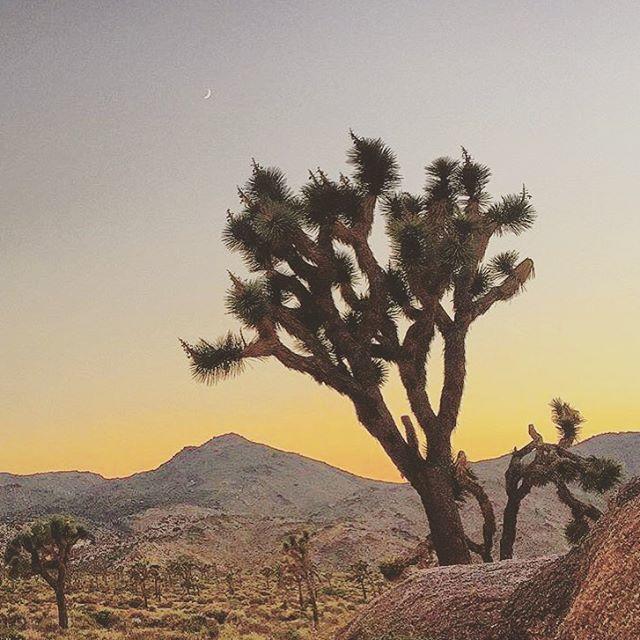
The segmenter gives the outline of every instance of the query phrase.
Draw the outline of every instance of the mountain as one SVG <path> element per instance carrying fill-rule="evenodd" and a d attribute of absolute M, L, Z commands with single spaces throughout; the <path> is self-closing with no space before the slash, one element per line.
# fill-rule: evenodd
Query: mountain
<path fill-rule="evenodd" d="M 70 513 L 85 520 L 98 531 L 104 546 L 114 557 L 136 551 L 162 557 L 177 552 L 192 552 L 201 557 L 231 561 L 261 557 L 276 551 L 285 533 L 303 526 L 316 531 L 318 553 L 335 563 L 350 562 L 355 557 L 378 559 L 402 552 L 415 545 L 427 532 L 424 513 L 417 497 L 409 485 L 362 478 L 318 461 L 252 442 L 236 434 L 225 434 L 196 447 L 187 447 L 156 469 L 113 480 L 89 472 L 59 472 L 28 475 L 0 474 L 0 521 L 7 530 L 40 515 L 57 512 Z M 523 503 L 517 552 L 520 556 L 534 556 L 565 549 L 562 527 L 569 517 L 550 489 L 541 489 Z M 613 457 L 623 462 L 628 476 L 640 473 L 640 432 L 601 434 L 575 446 L 581 454 Z M 509 456 L 472 464 L 500 513 L 504 504 L 503 476 Z M 464 506 L 464 517 L 471 531 L 478 531 L 481 525 L 476 511 L 471 504 Z"/>
<path fill-rule="evenodd" d="M 55 511 L 68 510 L 94 519 L 110 521 L 133 515 L 150 508 L 187 504 L 206 508 L 220 514 L 262 517 L 266 515 L 304 519 L 328 512 L 334 506 L 372 491 L 403 491 L 407 488 L 400 484 L 365 479 L 309 458 L 252 442 L 241 436 L 232 433 L 213 438 L 200 446 L 187 447 L 156 469 L 123 478 L 106 479 L 96 474 L 76 472 L 60 472 L 25 475 L 0 474 L 0 520 L 11 521 Z"/>

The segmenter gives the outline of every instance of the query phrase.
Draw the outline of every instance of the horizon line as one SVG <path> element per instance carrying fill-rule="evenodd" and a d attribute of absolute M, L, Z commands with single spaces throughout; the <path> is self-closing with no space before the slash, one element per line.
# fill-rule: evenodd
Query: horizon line
<path fill-rule="evenodd" d="M 106 481 L 113 481 L 126 480 L 139 475 L 156 471 L 169 463 L 182 453 L 189 450 L 197 450 L 214 441 L 225 437 L 234 436 L 254 445 L 265 447 L 286 454 L 295 455 L 358 478 L 387 484 L 404 485 L 406 481 L 385 480 L 357 474 L 354 472 L 299 452 L 279 448 L 267 443 L 252 440 L 237 432 L 230 431 L 221 434 L 215 435 L 197 445 L 186 445 L 168 457 L 165 461 L 154 467 L 144 469 L 122 476 L 106 476 L 96 471 L 75 469 L 68 469 L 41 471 L 30 473 L 15 473 L 7 471 L 0 471 L 0 476 L 11 476 L 17 478 L 33 478 L 38 476 L 68 474 L 91 475 Z M 619 430 L 606 431 L 592 435 L 574 444 L 571 448 L 588 442 L 597 438 L 627 434 L 640 434 L 640 429 L 623 429 Z M 510 454 L 510 450 L 500 455 L 476 460 L 469 460 L 473 464 L 478 464 L 495 461 Z"/>

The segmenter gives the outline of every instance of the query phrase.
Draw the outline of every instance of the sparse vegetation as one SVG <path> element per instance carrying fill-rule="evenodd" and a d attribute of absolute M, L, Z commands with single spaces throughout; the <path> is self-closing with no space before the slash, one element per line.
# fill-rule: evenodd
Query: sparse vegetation
<path fill-rule="evenodd" d="M 304 580 L 302 584 L 305 600 L 304 608 L 297 607 L 298 587 L 293 573 L 286 571 L 281 581 L 272 580 L 267 590 L 261 567 L 248 567 L 242 570 L 234 569 L 235 589 L 230 594 L 225 580 L 217 579 L 211 571 L 200 579 L 200 594 L 187 593 L 180 580 L 166 580 L 162 598 L 159 602 L 149 594 L 147 606 L 140 594 L 140 582 L 131 579 L 131 568 L 112 567 L 102 571 L 96 588 L 95 573 L 90 566 L 73 569 L 68 598 L 74 640 L 178 640 L 216 638 L 223 640 L 279 640 L 292 639 L 307 640 L 313 637 L 323 640 L 333 638 L 337 629 L 345 624 L 363 603 L 362 589 L 349 572 L 332 571 L 332 589 L 316 589 L 314 610 Z M 25 580 L 6 580 L 0 588 L 0 638 L 31 640 L 62 638 L 51 624 L 51 604 L 46 593 L 44 583 L 33 578 Z M 150 559 L 141 559 L 134 564 L 157 568 L 161 576 L 168 577 L 173 571 Z M 312 633 L 316 614 L 320 623 Z M 301 536 L 295 536 L 297 547 L 301 544 Z M 220 574 L 226 574 L 225 567 L 220 567 Z"/>
<path fill-rule="evenodd" d="M 351 565 L 349 573 L 350 578 L 357 584 L 359 585 L 362 592 L 363 602 L 368 602 L 368 588 L 375 591 L 375 583 L 373 579 L 371 569 L 369 563 L 361 560 Z"/>
<path fill-rule="evenodd" d="M 80 640 L 185 640 L 189 638 L 219 638 L 225 640 L 333 639 L 336 630 L 350 620 L 360 607 L 387 586 L 385 582 L 404 577 L 410 568 L 433 566 L 436 561 L 430 536 L 418 544 L 406 545 L 403 553 L 379 563 L 379 571 L 362 559 L 367 555 L 354 554 L 346 561 L 326 554 L 325 526 L 309 535 L 299 523 L 301 533 L 283 535 L 293 529 L 284 528 L 269 553 L 256 555 L 256 562 L 238 557 L 190 551 L 176 544 L 175 527 L 165 529 L 171 546 L 157 546 L 161 559 L 143 554 L 142 546 L 129 549 L 130 553 L 113 562 L 113 555 L 86 549 L 66 564 L 66 580 L 72 636 L 58 632 L 52 618 L 54 603 L 42 576 L 32 571 L 17 571 L 29 558 L 23 546 L 15 553 L 18 537 L 11 538 L 5 556 L 9 564 L 0 574 L 0 638 L 35 640 L 69 637 Z M 581 491 L 603 491 L 615 484 L 620 474 L 620 466 L 602 457 L 580 456 L 567 449 L 579 436 L 578 412 L 558 399 L 553 404 L 552 417 L 560 432 L 558 444 L 546 444 L 533 426 L 530 431 L 532 442 L 520 451 L 521 477 L 555 486 L 559 477 L 577 504 L 557 493 L 576 515 L 566 527 L 566 537 L 575 543 L 585 535 L 599 511 L 584 501 Z M 40 548 L 53 574 L 55 554 L 47 541 L 64 538 L 70 544 L 87 536 L 68 518 L 56 517 L 33 525 L 22 532 L 45 542 Z M 473 493 L 473 483 L 479 482 L 460 454 L 454 465 L 459 500 Z M 551 475 L 541 473 L 542 462 L 559 461 Z M 538 466 L 528 467 L 538 459 Z"/>

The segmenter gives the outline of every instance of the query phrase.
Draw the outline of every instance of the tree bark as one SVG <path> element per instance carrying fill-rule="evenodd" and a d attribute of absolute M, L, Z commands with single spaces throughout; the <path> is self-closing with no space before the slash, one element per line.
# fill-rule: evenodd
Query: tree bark
<path fill-rule="evenodd" d="M 517 522 L 521 499 L 518 495 L 508 495 L 508 499 L 503 514 L 503 526 L 502 535 L 500 541 L 500 559 L 504 560 L 513 558 L 513 551 L 517 529 Z"/>
<path fill-rule="evenodd" d="M 61 629 L 67 629 L 69 625 L 65 593 L 63 589 L 56 589 L 55 593 L 56 595 L 56 601 L 58 613 L 58 617 L 59 625 Z"/>
<path fill-rule="evenodd" d="M 455 496 L 455 479 L 451 456 L 450 434 L 443 429 L 432 428 L 427 436 L 427 456 L 426 460 L 402 438 L 386 406 L 381 398 L 373 396 L 368 404 L 354 402 L 359 419 L 365 427 L 380 443 L 400 472 L 409 482 L 419 495 L 427 517 L 434 547 L 440 565 L 467 564 L 471 563 L 471 556 Z"/>
<path fill-rule="evenodd" d="M 317 628 L 319 623 L 319 612 L 317 602 L 317 595 L 314 582 L 313 577 L 307 574 L 306 578 L 309 595 L 310 602 L 312 609 L 312 616 L 313 624 L 314 628 Z"/>
<path fill-rule="evenodd" d="M 482 486 L 468 470 L 466 466 L 457 470 L 457 478 L 463 490 L 467 492 L 473 496 L 478 504 L 483 518 L 483 540 L 482 544 L 475 543 L 467 537 L 467 543 L 471 550 L 478 554 L 482 557 L 483 561 L 488 563 L 493 562 L 493 554 L 492 556 L 494 538 L 496 531 L 496 521 L 493 506 L 486 492 Z"/>
<path fill-rule="evenodd" d="M 420 496 L 427 518 L 435 551 L 440 565 L 471 564 L 471 557 L 458 507 L 455 498 L 453 477 L 449 470 L 441 467 L 426 467 L 424 473 L 424 479 L 416 485 L 412 483 Z"/>

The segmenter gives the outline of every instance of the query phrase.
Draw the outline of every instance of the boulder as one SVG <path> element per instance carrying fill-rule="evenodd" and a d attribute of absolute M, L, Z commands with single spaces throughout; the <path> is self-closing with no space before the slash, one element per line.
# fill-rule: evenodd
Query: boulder
<path fill-rule="evenodd" d="M 638 640 L 640 636 L 640 478 L 635 478 L 621 489 L 605 514 L 582 543 L 564 556 L 436 568 L 419 571 L 376 599 L 339 633 L 338 640 L 388 640 L 395 638 L 442 640 Z"/>

